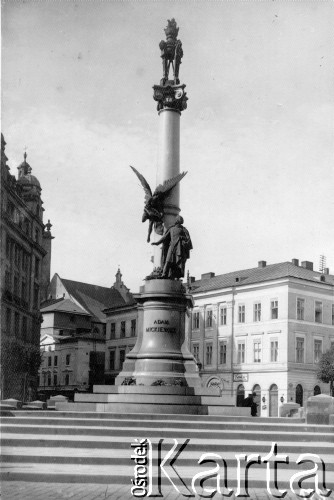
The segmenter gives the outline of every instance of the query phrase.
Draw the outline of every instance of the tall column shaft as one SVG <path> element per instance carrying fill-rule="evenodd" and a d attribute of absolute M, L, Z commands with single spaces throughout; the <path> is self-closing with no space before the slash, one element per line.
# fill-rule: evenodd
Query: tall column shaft
<path fill-rule="evenodd" d="M 168 108 L 159 111 L 159 133 L 158 156 L 157 184 L 163 184 L 163 182 L 174 177 L 180 173 L 180 111 Z M 164 205 L 164 223 L 166 229 L 173 224 L 176 217 L 180 211 L 180 187 L 178 183 L 166 198 Z M 154 256 L 154 265 L 159 267 L 161 258 L 161 247 L 155 247 Z M 157 234 L 155 240 L 161 237 Z"/>

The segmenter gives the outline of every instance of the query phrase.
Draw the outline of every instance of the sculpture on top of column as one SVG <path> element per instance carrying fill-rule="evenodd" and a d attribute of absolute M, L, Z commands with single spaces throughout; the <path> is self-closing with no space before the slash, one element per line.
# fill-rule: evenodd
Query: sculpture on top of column
<path fill-rule="evenodd" d="M 149 224 L 147 242 L 150 242 L 150 238 L 154 225 L 155 232 L 160 235 L 162 235 L 164 230 L 163 222 L 164 210 L 164 201 L 169 193 L 181 180 L 185 176 L 187 172 L 183 172 L 172 178 L 165 181 L 164 183 L 157 186 L 153 194 L 151 189 L 148 183 L 142 174 L 139 173 L 134 167 L 130 166 L 140 181 L 145 191 L 145 201 L 144 210 L 142 218 L 142 223 L 149 219 Z"/>
<path fill-rule="evenodd" d="M 179 29 L 174 18 L 168 21 L 167 27 L 164 29 L 166 36 L 166 41 L 162 40 L 159 44 L 163 66 L 163 76 L 160 81 L 160 85 L 154 85 L 154 98 L 158 103 L 157 107 L 158 111 L 165 108 L 169 108 L 177 110 L 181 112 L 187 108 L 187 102 L 188 98 L 184 90 L 185 86 L 184 84 L 180 84 L 179 75 L 179 69 L 183 55 L 182 42 L 177 39 Z M 173 74 L 169 75 L 172 66 Z"/>
<path fill-rule="evenodd" d="M 167 21 L 168 22 L 167 26 L 164 30 L 166 35 L 166 41 L 162 40 L 159 45 L 161 52 L 161 56 L 163 64 L 163 77 L 161 81 L 161 85 L 165 85 L 169 79 L 169 75 L 170 67 L 172 64 L 173 72 L 173 84 L 180 84 L 179 77 L 179 69 L 181 62 L 183 54 L 182 44 L 181 40 L 178 40 L 177 37 L 179 29 L 174 18 Z"/>

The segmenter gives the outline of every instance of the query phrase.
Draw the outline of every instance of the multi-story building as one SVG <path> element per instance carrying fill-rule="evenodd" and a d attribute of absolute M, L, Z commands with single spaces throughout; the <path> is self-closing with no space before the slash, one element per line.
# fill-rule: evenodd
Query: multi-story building
<path fill-rule="evenodd" d="M 296 258 L 289 262 L 267 265 L 265 261 L 259 261 L 258 267 L 216 276 L 212 273 L 203 274 L 200 280 L 189 279 L 189 286 L 195 302 L 190 329 L 190 349 L 199 364 L 203 381 L 207 386 L 219 385 L 224 393 L 235 394 L 236 404 L 241 404 L 245 396 L 251 392 L 257 392 L 258 412 L 264 416 L 277 416 L 279 404 L 292 400 L 302 405 L 307 397 L 321 392 L 328 393 L 328 385 L 318 381 L 316 376 L 317 364 L 322 353 L 330 348 L 334 341 L 334 277 L 327 268 L 324 273 L 314 271 L 312 262 L 305 261 L 300 264 Z"/>
<path fill-rule="evenodd" d="M 39 387 L 39 393 L 45 395 L 59 393 L 72 397 L 75 391 L 90 391 L 94 384 L 103 384 L 105 380 L 106 322 L 105 308 L 111 308 L 126 307 L 132 300 L 132 295 L 122 281 L 120 269 L 117 271 L 115 284 L 110 288 L 64 279 L 55 274 L 50 284 L 48 295 L 49 299 L 42 304 L 41 312 L 43 317 L 43 322 L 41 326 L 41 347 L 43 358 L 39 373 L 40 378 Z"/>
<path fill-rule="evenodd" d="M 107 319 L 106 342 L 106 354 L 105 365 L 106 383 L 111 384 L 115 384 L 115 379 L 122 369 L 126 354 L 132 350 L 137 340 L 138 328 L 138 313 L 136 299 L 132 296 L 126 304 L 121 305 L 105 309 Z"/>
<path fill-rule="evenodd" d="M 106 329 L 106 347 L 105 370 L 105 379 L 107 384 L 114 384 L 117 376 L 122 369 L 126 354 L 133 349 L 137 339 L 138 317 L 137 303 L 135 298 L 127 288 L 126 300 L 121 304 L 114 304 L 104 310 L 107 322 Z M 121 273 L 116 276 L 116 282 L 122 283 Z"/>
<path fill-rule="evenodd" d="M 50 231 L 51 223 L 43 225 L 43 203 L 41 199 L 41 186 L 37 178 L 31 174 L 31 168 L 26 159 L 28 155 L 24 154 L 24 161 L 18 166 L 18 180 L 10 173 L 5 152 L 5 140 L 1 134 L 1 320 L 1 398 L 9 398 L 28 399 L 28 395 L 32 398 L 37 387 L 37 374 L 40 361 L 39 347 L 40 319 L 40 300 L 45 295 L 50 273 L 51 245 L 52 236 Z"/>

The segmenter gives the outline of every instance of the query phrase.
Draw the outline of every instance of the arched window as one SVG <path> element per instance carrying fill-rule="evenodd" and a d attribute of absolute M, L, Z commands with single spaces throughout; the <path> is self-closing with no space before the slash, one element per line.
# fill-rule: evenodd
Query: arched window
<path fill-rule="evenodd" d="M 257 385 L 254 385 L 252 392 L 257 394 L 256 395 L 254 398 L 254 402 L 258 405 L 257 408 L 257 416 L 261 416 L 261 389 L 260 385 L 256 384 Z"/>
<path fill-rule="evenodd" d="M 269 390 L 269 416 L 272 417 L 277 417 L 278 415 L 278 388 L 276 384 L 272 384 Z"/>
<path fill-rule="evenodd" d="M 298 384 L 296 387 L 296 403 L 300 404 L 300 406 L 303 406 L 303 388 L 301 384 Z"/>
<path fill-rule="evenodd" d="M 314 394 L 315 396 L 321 394 L 321 390 L 319 386 L 317 384 L 314 388 Z"/>
<path fill-rule="evenodd" d="M 236 406 L 238 407 L 242 406 L 243 401 L 245 398 L 245 389 L 243 385 L 244 384 L 240 384 L 237 389 L 237 391 Z"/>

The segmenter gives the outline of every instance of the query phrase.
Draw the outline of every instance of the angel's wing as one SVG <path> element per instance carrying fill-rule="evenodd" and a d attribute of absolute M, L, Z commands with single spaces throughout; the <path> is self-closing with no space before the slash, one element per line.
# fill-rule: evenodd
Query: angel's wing
<path fill-rule="evenodd" d="M 182 172 L 176 176 L 163 182 L 164 183 L 157 186 L 154 192 L 154 195 L 159 194 L 166 194 L 188 173 L 186 172 Z"/>
<path fill-rule="evenodd" d="M 147 202 L 152 196 L 152 192 L 150 187 L 143 175 L 138 172 L 135 168 L 130 165 L 130 167 L 134 172 L 140 181 L 142 185 L 145 192 L 145 202 Z"/>

